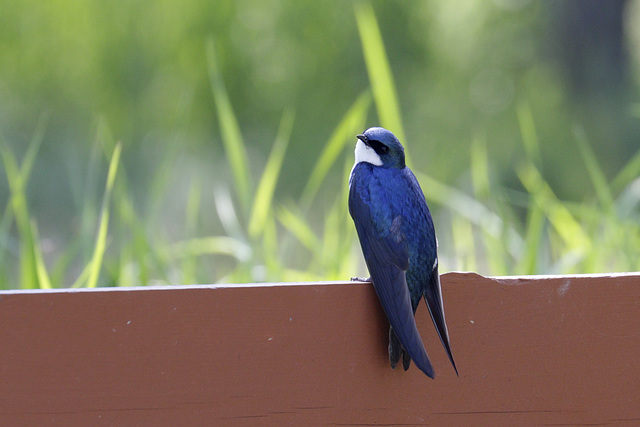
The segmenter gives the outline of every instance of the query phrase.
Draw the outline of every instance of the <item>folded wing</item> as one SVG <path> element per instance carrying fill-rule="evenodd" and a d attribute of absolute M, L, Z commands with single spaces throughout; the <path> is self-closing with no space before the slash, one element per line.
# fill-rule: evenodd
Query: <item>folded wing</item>
<path fill-rule="evenodd" d="M 379 235 L 380 224 L 375 224 L 370 206 L 366 204 L 352 187 L 349 198 L 349 208 L 355 223 L 365 259 L 368 268 L 377 294 L 389 321 L 397 337 L 406 351 L 419 369 L 431 378 L 435 375 L 416 325 L 409 291 L 406 281 L 405 273 L 409 265 L 409 258 L 408 249 L 402 229 L 403 220 L 401 216 L 396 216 L 388 227 L 381 227 L 387 234 Z"/>

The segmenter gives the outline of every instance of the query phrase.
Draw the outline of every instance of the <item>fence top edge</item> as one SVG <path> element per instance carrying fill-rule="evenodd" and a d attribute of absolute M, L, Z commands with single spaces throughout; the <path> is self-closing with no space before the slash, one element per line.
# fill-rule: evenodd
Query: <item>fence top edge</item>
<path fill-rule="evenodd" d="M 497 276 L 482 276 L 488 279 L 502 281 L 527 280 L 553 280 L 567 278 L 569 279 L 574 278 L 579 279 L 583 278 L 587 279 L 598 278 L 611 278 L 632 277 L 636 277 L 640 278 L 640 271 L 636 271 L 632 272 L 620 272 L 598 273 L 573 274 L 541 275 L 529 275 Z M 462 272 L 452 272 L 444 274 L 469 274 Z"/>
<path fill-rule="evenodd" d="M 228 284 L 202 284 L 180 285 L 159 285 L 137 286 L 100 287 L 92 288 L 66 288 L 44 289 L 21 289 L 1 290 L 0 295 L 43 293 L 75 293 L 98 292 L 124 292 L 147 291 L 153 290 L 157 291 L 194 290 L 244 288 L 273 287 L 315 285 L 321 286 L 336 285 L 359 284 L 369 282 L 333 281 L 316 281 L 314 282 L 274 282 L 252 283 Z"/>
<path fill-rule="evenodd" d="M 207 284 L 185 285 L 166 285 L 132 286 L 85 288 L 28 289 L 0 290 L 0 296 L 7 295 L 43 293 L 75 293 L 98 292 L 121 292 L 144 291 L 163 291 L 217 289 L 274 287 L 289 286 L 325 286 L 348 285 L 368 285 L 370 282 L 357 282 L 345 280 L 344 281 L 285 282 L 246 283 L 236 284 Z M 564 279 L 582 279 L 636 277 L 640 280 L 640 272 L 624 272 L 589 274 L 551 275 L 494 276 L 483 276 L 473 272 L 452 271 L 440 275 L 445 277 L 450 276 L 456 277 L 469 276 L 471 281 L 474 277 L 498 282 L 505 284 L 528 283 L 538 281 Z"/>

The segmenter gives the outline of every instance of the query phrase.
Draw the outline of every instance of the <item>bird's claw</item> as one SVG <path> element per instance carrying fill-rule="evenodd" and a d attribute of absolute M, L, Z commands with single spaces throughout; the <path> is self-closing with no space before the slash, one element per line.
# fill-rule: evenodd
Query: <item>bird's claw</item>
<path fill-rule="evenodd" d="M 351 277 L 350 281 L 363 282 L 372 282 L 371 277 L 366 278 L 360 277 Z"/>

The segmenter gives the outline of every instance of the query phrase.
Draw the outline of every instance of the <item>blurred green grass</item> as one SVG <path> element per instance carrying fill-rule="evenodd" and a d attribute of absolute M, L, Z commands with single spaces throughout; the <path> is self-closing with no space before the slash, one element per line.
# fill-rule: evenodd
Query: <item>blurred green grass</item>
<path fill-rule="evenodd" d="M 53 260 L 44 260 L 45 242 L 39 234 L 37 216 L 29 209 L 26 194 L 34 163 L 47 129 L 46 115 L 39 121 L 21 163 L 5 140 L 0 145 L 0 151 L 11 196 L 0 221 L 0 283 L 2 287 L 45 288 L 267 281 L 345 280 L 354 275 L 366 275 L 347 207 L 348 177 L 353 161 L 354 136 L 363 130 L 374 107 L 380 124 L 403 136 L 403 115 L 377 19 L 369 3 L 359 2 L 354 9 L 370 85 L 338 119 L 312 169 L 300 179 L 305 183 L 298 199 L 277 192 L 283 170 L 287 165 L 287 152 L 295 123 L 295 110 L 284 110 L 272 147 L 259 173 L 251 163 L 241 125 L 227 91 L 215 40 L 212 36 L 203 48 L 230 179 L 206 181 L 207 177 L 173 168 L 176 151 L 165 151 L 155 169 L 154 184 L 141 210 L 124 163 L 128 151 L 113 136 L 105 119 L 98 120 L 94 151 L 84 182 L 104 182 L 104 186 L 85 185 L 87 191 L 77 200 L 82 226 Z M 607 179 L 589 143 L 587 132 L 578 125 L 566 124 L 582 164 L 591 182 L 594 196 L 579 203 L 560 199 L 545 176 L 535 117 L 526 100 L 518 105 L 517 118 L 524 157 L 513 163 L 513 171 L 520 181 L 518 188 L 508 188 L 495 177 L 485 138 L 479 134 L 470 142 L 468 192 L 433 179 L 415 161 L 411 164 L 434 211 L 443 270 L 472 270 L 491 275 L 582 273 L 638 270 L 640 262 L 640 149 L 611 181 Z M 171 183 L 186 176 L 190 181 L 186 202 L 178 207 L 183 223 L 170 225 L 179 231 L 169 231 L 163 211 L 172 203 Z M 204 225 L 203 216 L 214 216 L 224 232 L 212 235 Z M 213 208 L 206 204 L 204 188 L 213 188 Z M 337 188 L 331 176 L 340 176 Z M 402 137 L 409 153 L 412 145 Z"/>

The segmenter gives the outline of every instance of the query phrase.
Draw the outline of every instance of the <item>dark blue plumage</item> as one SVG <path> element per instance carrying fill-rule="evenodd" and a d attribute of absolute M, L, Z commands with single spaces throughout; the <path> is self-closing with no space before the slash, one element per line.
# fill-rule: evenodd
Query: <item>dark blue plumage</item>
<path fill-rule="evenodd" d="M 456 366 L 451 353 L 444 315 L 438 269 L 436 236 L 431 216 L 421 189 L 413 173 L 405 164 L 404 149 L 395 136 L 386 129 L 375 127 L 358 136 L 356 147 L 356 162 L 350 175 L 349 210 L 355 224 L 365 260 L 375 289 L 390 323 L 389 354 L 392 369 L 402 357 L 404 369 L 408 369 L 411 359 L 431 379 L 435 375 L 416 326 L 414 315 L 420 299 L 424 297 L 443 345 L 457 374 Z"/>

